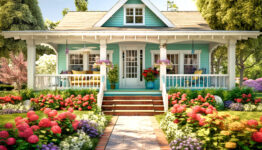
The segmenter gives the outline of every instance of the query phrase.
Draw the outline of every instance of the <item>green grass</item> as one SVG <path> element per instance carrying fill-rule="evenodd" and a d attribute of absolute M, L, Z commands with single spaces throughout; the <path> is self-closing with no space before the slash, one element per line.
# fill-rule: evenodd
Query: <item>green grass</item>
<path fill-rule="evenodd" d="M 219 113 L 227 113 L 231 115 L 235 115 L 240 117 L 241 120 L 248 120 L 253 119 L 260 120 L 261 115 L 262 117 L 262 112 L 252 112 L 236 111 L 219 111 Z M 161 115 L 156 115 L 155 117 L 159 124 L 161 121 L 165 116 L 165 114 L 159 114 Z"/>
<path fill-rule="evenodd" d="M 257 92 L 256 94 L 257 98 L 262 98 L 262 93 L 260 92 L 261 93 Z"/>

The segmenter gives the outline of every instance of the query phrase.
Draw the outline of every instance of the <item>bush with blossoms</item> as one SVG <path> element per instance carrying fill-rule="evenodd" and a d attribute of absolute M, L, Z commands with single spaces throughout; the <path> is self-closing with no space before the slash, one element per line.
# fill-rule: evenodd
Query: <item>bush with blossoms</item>
<path fill-rule="evenodd" d="M 78 111 L 87 110 L 93 110 L 97 108 L 96 105 L 96 100 L 93 94 L 88 95 L 84 96 L 79 95 L 77 96 L 72 95 L 68 98 L 64 99 L 59 95 L 53 95 L 49 94 L 45 96 L 44 95 L 40 95 L 40 97 L 31 99 L 33 109 L 36 110 L 42 110 L 42 112 L 45 108 L 49 108 L 57 110 L 65 110 L 69 108 L 73 108 L 75 110 L 80 110 Z"/>
<path fill-rule="evenodd" d="M 245 150 L 254 149 L 262 149 L 262 116 L 260 121 L 254 120 L 240 120 L 238 117 L 223 113 L 224 114 L 218 114 L 216 108 L 207 102 L 200 105 L 190 105 L 190 103 L 187 105 L 179 102 L 174 104 L 171 110 L 173 117 L 170 116 L 161 122 L 161 128 L 169 135 L 172 139 L 167 140 L 172 141 L 170 145 L 172 149 L 183 149 L 183 147 L 189 147 L 191 146 L 197 149 L 247 149 Z M 181 143 L 184 141 L 190 141 L 190 139 L 197 139 L 200 143 L 200 145 L 193 145 L 189 143 Z M 176 135 L 183 130 L 184 134 L 181 136 L 170 136 L 170 130 Z M 187 139 L 181 140 L 177 138 L 185 137 Z M 166 124 L 170 125 L 166 128 Z M 180 98 L 185 98 L 185 95 Z M 174 130 L 169 129 L 174 127 Z M 170 123 L 166 123 L 168 120 Z M 170 124 L 173 121 L 173 125 Z"/>
<path fill-rule="evenodd" d="M 10 96 L 0 97 L 0 104 L 17 104 L 22 102 L 22 97 L 18 96 L 16 96 L 8 95 Z"/>

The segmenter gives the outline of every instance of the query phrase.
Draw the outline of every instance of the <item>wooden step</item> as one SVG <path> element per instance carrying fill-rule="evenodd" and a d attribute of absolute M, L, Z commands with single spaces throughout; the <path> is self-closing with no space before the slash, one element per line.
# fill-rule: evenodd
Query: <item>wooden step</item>
<path fill-rule="evenodd" d="M 129 104 L 130 105 L 116 104 L 118 105 L 103 105 L 102 108 L 104 110 L 164 110 L 164 106 L 162 105 L 145 104 L 136 105 L 138 104 L 131 105 Z"/>
<path fill-rule="evenodd" d="M 159 105 L 163 105 L 163 101 L 161 100 L 103 100 L 103 105 L 107 105 L 120 104 L 150 104 Z"/>
<path fill-rule="evenodd" d="M 109 115 L 124 116 L 152 116 L 160 114 L 162 114 L 165 112 L 163 111 L 149 111 L 141 110 L 137 111 L 131 110 L 119 111 L 121 110 L 116 110 L 114 111 L 104 111 L 103 110 L 104 114 Z"/>
<path fill-rule="evenodd" d="M 106 96 L 102 99 L 107 100 L 148 100 L 146 99 L 155 100 L 162 100 L 162 97 L 160 96 Z"/>

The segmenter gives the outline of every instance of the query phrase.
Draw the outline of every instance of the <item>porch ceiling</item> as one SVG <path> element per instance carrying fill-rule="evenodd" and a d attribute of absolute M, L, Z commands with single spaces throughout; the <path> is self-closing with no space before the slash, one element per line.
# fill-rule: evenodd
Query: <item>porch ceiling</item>
<path fill-rule="evenodd" d="M 6 38 L 13 38 L 17 40 L 19 39 L 24 40 L 34 40 L 36 44 L 44 43 L 61 44 L 65 44 L 67 39 L 69 44 L 92 43 L 100 43 L 100 39 L 107 40 L 107 43 L 128 42 L 130 41 L 137 42 L 160 43 L 161 40 L 165 40 L 169 43 L 185 43 L 189 42 L 193 40 L 197 43 L 219 43 L 226 44 L 230 40 L 244 40 L 250 38 L 256 38 L 262 33 L 258 31 L 3 31 L 1 34 Z"/>

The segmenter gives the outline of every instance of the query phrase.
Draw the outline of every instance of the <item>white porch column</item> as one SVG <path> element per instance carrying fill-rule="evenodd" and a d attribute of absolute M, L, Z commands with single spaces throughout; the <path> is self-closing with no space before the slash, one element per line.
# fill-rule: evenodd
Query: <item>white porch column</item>
<path fill-rule="evenodd" d="M 161 40 L 160 45 L 160 60 L 166 60 L 167 58 L 167 53 L 166 44 L 166 40 Z M 166 66 L 165 64 L 161 64 L 160 67 L 160 90 L 162 90 L 162 86 L 163 80 L 162 82 L 162 77 L 166 75 Z"/>
<path fill-rule="evenodd" d="M 100 40 L 100 60 L 106 60 L 107 58 L 107 45 L 106 40 Z M 107 75 L 106 70 L 106 66 L 104 63 L 102 66 L 101 64 L 100 71 L 101 76 L 104 76 L 105 78 L 104 84 L 105 86 L 105 91 L 107 86 L 106 83 L 107 83 L 106 80 Z"/>
<path fill-rule="evenodd" d="M 229 83 L 229 87 L 227 88 L 231 89 L 235 87 L 235 79 L 236 75 L 234 74 L 236 74 L 235 69 L 236 63 L 235 65 L 236 59 L 236 40 L 229 40 L 228 43 L 228 67 Z"/>
<path fill-rule="evenodd" d="M 35 68 L 36 52 L 36 48 L 34 40 L 28 40 L 26 41 L 27 45 L 27 87 L 30 89 L 34 89 L 35 87 Z"/>

